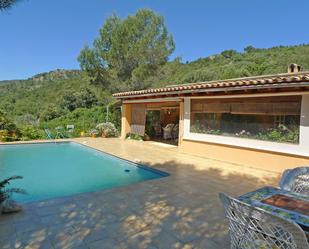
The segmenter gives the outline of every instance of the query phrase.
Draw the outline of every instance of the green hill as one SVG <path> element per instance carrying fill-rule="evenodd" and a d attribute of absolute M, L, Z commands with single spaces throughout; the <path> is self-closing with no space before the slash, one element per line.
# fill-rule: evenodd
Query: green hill
<path fill-rule="evenodd" d="M 7 80 L 4 84 L 0 85 L 0 109 L 6 112 L 9 117 L 15 119 L 28 114 L 33 115 L 34 119 L 44 118 L 42 115 L 49 110 L 53 109 L 61 114 L 61 112 L 65 111 L 65 101 L 69 101 L 68 98 L 72 98 L 75 96 L 81 98 L 78 94 L 88 91 L 96 98 L 94 105 L 98 104 L 104 100 L 106 95 L 104 89 L 100 89 L 90 84 L 88 77 L 80 71 L 76 70 L 72 71 L 58 70 L 47 73 L 43 73 L 32 77 L 26 80 L 8 82 Z M 82 102 L 79 106 L 75 107 L 83 107 Z"/>
<path fill-rule="evenodd" d="M 79 70 L 62 70 L 58 69 L 47 73 L 42 73 L 25 80 L 0 81 L 0 108 L 11 121 L 15 123 L 19 127 L 41 127 L 46 125 L 54 127 L 70 123 L 77 124 L 79 131 L 94 128 L 96 123 L 101 122 L 106 120 L 105 106 L 113 101 L 111 94 L 98 86 L 91 84 L 89 77 L 84 73 Z M 296 63 L 302 65 L 303 70 L 309 70 L 309 45 L 300 45 L 287 47 L 283 46 L 266 49 L 259 49 L 249 46 L 242 52 L 238 52 L 234 50 L 228 50 L 216 55 L 211 56 L 187 63 L 183 63 L 179 58 L 162 66 L 154 76 L 148 78 L 145 85 L 152 87 L 156 87 L 168 85 L 231 78 L 286 72 L 287 68 L 290 63 Z M 115 122 L 120 120 L 119 115 L 119 109 L 112 108 L 109 119 Z"/>
<path fill-rule="evenodd" d="M 287 72 L 287 68 L 292 62 L 301 65 L 304 70 L 309 70 L 309 45 L 300 45 L 298 46 L 282 46 L 265 49 L 254 48 L 251 46 L 246 47 L 243 52 L 238 52 L 234 50 L 227 50 L 219 54 L 199 59 L 189 63 L 182 63 L 176 59 L 175 61 L 163 66 L 157 76 L 149 79 L 152 84 L 156 86 L 163 86 L 167 84 L 192 83 L 193 82 L 205 81 L 243 77 L 267 74 L 283 73 Z"/>

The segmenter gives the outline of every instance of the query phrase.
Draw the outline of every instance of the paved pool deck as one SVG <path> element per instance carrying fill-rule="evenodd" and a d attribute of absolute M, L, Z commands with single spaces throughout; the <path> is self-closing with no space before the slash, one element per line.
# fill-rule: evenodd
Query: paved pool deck
<path fill-rule="evenodd" d="M 223 192 L 236 196 L 266 185 L 277 185 L 280 177 L 278 174 L 221 161 L 179 153 L 177 147 L 154 142 L 124 141 L 117 138 L 110 139 L 98 138 L 80 138 L 73 141 L 170 173 L 170 176 L 155 180 L 151 180 L 114 189 L 82 194 L 73 196 L 26 204 L 22 212 L 9 215 L 0 215 L 0 249 L 15 248 L 33 248 L 66 249 L 70 248 L 85 249 L 207 249 L 218 249 L 229 248 L 229 238 L 223 208 L 218 198 L 218 193 Z"/>

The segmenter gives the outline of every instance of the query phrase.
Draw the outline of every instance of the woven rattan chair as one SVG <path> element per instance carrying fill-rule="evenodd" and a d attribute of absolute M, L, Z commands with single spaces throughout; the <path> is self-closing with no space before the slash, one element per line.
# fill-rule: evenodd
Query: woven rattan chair
<path fill-rule="evenodd" d="M 179 124 L 177 124 L 173 127 L 172 132 L 172 138 L 175 139 L 173 140 L 178 139 L 179 133 Z"/>
<path fill-rule="evenodd" d="M 172 139 L 172 132 L 174 125 L 175 124 L 169 123 L 171 124 L 167 124 L 166 127 L 163 128 L 163 139 L 167 140 L 168 139 Z"/>
<path fill-rule="evenodd" d="M 280 182 L 280 188 L 284 189 L 285 190 L 290 191 L 304 195 L 309 196 L 309 167 L 299 167 L 293 169 L 284 171 L 283 175 Z"/>
<path fill-rule="evenodd" d="M 225 208 L 226 216 L 229 221 L 229 226 L 231 241 L 231 248 L 234 249 L 308 249 L 309 245 L 303 230 L 295 223 L 281 218 L 263 210 L 249 205 L 222 193 L 219 194 L 220 198 Z"/>

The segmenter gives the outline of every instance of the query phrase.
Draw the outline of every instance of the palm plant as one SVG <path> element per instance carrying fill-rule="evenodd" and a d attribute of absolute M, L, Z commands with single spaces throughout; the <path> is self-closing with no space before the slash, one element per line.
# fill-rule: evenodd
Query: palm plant
<path fill-rule="evenodd" d="M 23 178 L 22 176 L 12 176 L 10 177 L 5 179 L 0 182 L 0 204 L 1 204 L 7 200 L 9 200 L 12 194 L 15 193 L 22 194 L 26 194 L 26 191 L 22 189 L 18 188 L 7 188 L 7 184 L 8 186 L 12 180 L 20 179 L 24 179 Z"/>
<path fill-rule="evenodd" d="M 0 10 L 4 10 L 8 9 L 12 7 L 12 5 L 16 4 L 19 0 L 0 0 Z"/>

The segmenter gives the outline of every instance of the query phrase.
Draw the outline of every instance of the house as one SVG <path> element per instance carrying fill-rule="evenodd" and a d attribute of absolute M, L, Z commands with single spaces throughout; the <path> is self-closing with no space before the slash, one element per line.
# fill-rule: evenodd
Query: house
<path fill-rule="evenodd" d="M 160 118 L 164 125 L 169 122 L 179 122 L 179 130 L 178 145 L 181 152 L 187 153 L 273 171 L 281 172 L 285 169 L 309 164 L 309 72 L 301 72 L 299 65 L 293 64 L 288 68 L 288 73 L 271 75 L 185 84 L 153 89 L 117 93 L 112 96 L 122 101 L 122 117 L 121 138 L 125 138 L 126 134 L 130 132 L 143 135 L 145 131 L 146 116 L 148 111 L 160 110 Z"/>

